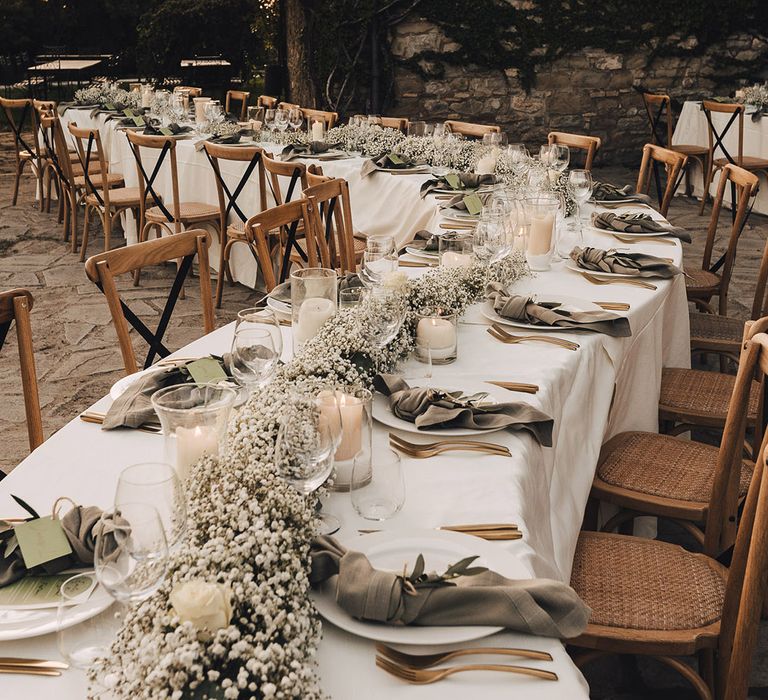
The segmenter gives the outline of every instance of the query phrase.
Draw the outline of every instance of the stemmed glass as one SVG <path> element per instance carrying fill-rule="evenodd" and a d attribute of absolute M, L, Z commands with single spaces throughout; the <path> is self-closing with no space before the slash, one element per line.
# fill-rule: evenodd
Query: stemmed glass
<path fill-rule="evenodd" d="M 296 108 L 291 108 L 288 113 L 288 126 L 295 131 L 299 131 L 303 124 L 303 115 L 301 110 Z"/>
<path fill-rule="evenodd" d="M 369 236 L 366 241 L 366 249 L 363 256 L 360 278 L 365 286 L 370 287 L 381 285 L 388 274 L 398 269 L 398 258 L 393 235 L 383 235 L 381 236 Z"/>
<path fill-rule="evenodd" d="M 281 133 L 285 132 L 288 127 L 289 118 L 286 110 L 282 109 L 275 110 L 275 113 L 274 125 Z"/>
<path fill-rule="evenodd" d="M 280 356 L 282 354 L 283 346 L 283 340 L 280 322 L 275 312 L 270 308 L 264 306 L 267 300 L 267 295 L 257 302 L 257 306 L 240 310 L 237 314 L 235 325 L 236 332 L 242 328 L 252 328 L 269 331 L 273 338 L 273 346 Z"/>
<path fill-rule="evenodd" d="M 273 109 L 266 109 L 264 113 L 264 124 L 265 128 L 272 132 L 275 128 L 275 124 L 276 114 L 277 110 Z"/>
<path fill-rule="evenodd" d="M 229 364 L 232 375 L 245 389 L 249 395 L 269 382 L 276 370 L 279 363 L 281 351 L 275 347 L 275 339 L 273 335 L 268 329 L 255 327 L 241 326 L 235 330 L 230 353 Z"/>
<path fill-rule="evenodd" d="M 484 211 L 475 228 L 473 235 L 473 250 L 477 258 L 489 265 L 504 258 L 512 251 L 514 230 L 510 232 L 511 225 L 505 219 L 503 212 L 497 211 Z"/>
<path fill-rule="evenodd" d="M 530 165 L 530 156 L 528 151 L 524 144 L 518 143 L 509 145 L 506 150 L 506 157 L 508 161 L 510 170 L 514 176 L 519 177 L 526 173 Z"/>
<path fill-rule="evenodd" d="M 553 157 L 552 168 L 562 173 L 567 169 L 570 161 L 570 151 L 568 146 L 560 144 L 552 144 L 552 149 Z"/>
<path fill-rule="evenodd" d="M 210 125 L 211 130 L 212 129 L 224 120 L 224 117 L 222 105 L 216 101 L 210 101 L 205 104 L 205 112 L 206 118 Z"/>
<path fill-rule="evenodd" d="M 373 287 L 363 301 L 361 313 L 361 326 L 362 334 L 371 345 L 378 349 L 383 348 L 398 335 L 406 316 L 406 306 L 403 296 L 396 291 L 385 287 Z"/>
<path fill-rule="evenodd" d="M 96 537 L 94 556 L 94 566 L 98 580 L 111 596 L 120 602 L 132 604 L 146 599 L 159 589 L 167 573 L 169 553 L 163 523 L 156 509 L 147 503 L 123 503 L 112 512 L 102 514 L 101 523 L 102 529 Z"/>
<path fill-rule="evenodd" d="M 507 145 L 508 139 L 507 134 L 503 132 L 490 132 L 483 135 L 482 140 L 483 145 L 489 147 L 501 148 Z"/>
<path fill-rule="evenodd" d="M 186 109 L 184 103 L 183 96 L 180 94 L 173 94 L 170 98 L 170 111 L 176 124 L 180 124 L 186 117 Z"/>
<path fill-rule="evenodd" d="M 591 195 L 594 185 L 590 171 L 583 169 L 574 169 L 569 172 L 569 184 L 573 193 L 574 198 L 577 204 L 577 217 L 579 236 L 579 240 L 583 241 L 583 232 L 582 209 L 583 204 L 587 202 Z"/>

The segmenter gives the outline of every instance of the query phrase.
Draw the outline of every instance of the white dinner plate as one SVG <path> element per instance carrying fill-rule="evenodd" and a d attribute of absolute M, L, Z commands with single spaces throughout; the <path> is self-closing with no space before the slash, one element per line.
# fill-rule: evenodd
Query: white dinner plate
<path fill-rule="evenodd" d="M 374 392 L 372 407 L 372 415 L 374 419 L 388 427 L 418 434 L 444 436 L 442 437 L 480 435 L 487 434 L 503 430 L 504 426 L 488 430 L 481 430 L 466 428 L 428 429 L 420 429 L 416 427 L 415 423 L 398 418 L 391 410 L 388 397 L 379 392 Z M 490 396 L 485 400 L 502 403 L 509 400 L 509 393 L 490 385 L 480 382 L 464 382 L 460 388 L 465 395 L 470 395 L 480 392 L 487 392 Z M 448 387 L 439 387 L 448 391 L 457 391 L 459 387 Z M 411 387 L 419 386 L 418 382 Z"/>
<path fill-rule="evenodd" d="M 7 641 L 23 639 L 47 634 L 55 632 L 59 629 L 57 619 L 57 608 L 43 608 L 30 610 L 6 609 L 0 607 L 0 641 Z M 69 627 L 84 621 L 99 614 L 108 608 L 115 600 L 98 584 L 87 601 L 75 606 L 75 610 L 69 614 L 66 624 L 62 628 Z"/>
<path fill-rule="evenodd" d="M 468 556 L 478 555 L 475 565 L 484 566 L 510 579 L 530 578 L 530 573 L 516 557 L 494 543 L 464 534 L 438 530 L 418 530 L 409 532 L 389 531 L 361 536 L 355 540 L 354 549 L 366 555 L 375 568 L 402 572 L 404 564 L 411 570 L 419 554 L 423 554 L 427 571 L 444 572 L 448 566 Z M 327 620 L 339 627 L 358 636 L 390 644 L 434 645 L 463 642 L 482 638 L 500 631 L 503 627 L 481 626 L 414 626 L 388 625 L 355 619 L 337 605 L 333 583 L 325 583 L 320 590 L 311 591 L 312 599 L 319 613 Z"/>
<path fill-rule="evenodd" d="M 128 375 L 121 378 L 111 386 L 109 394 L 113 401 L 120 397 L 127 389 L 138 381 L 144 376 L 149 373 L 168 369 L 167 365 L 161 366 L 152 366 L 148 368 Z"/>
<path fill-rule="evenodd" d="M 421 248 L 413 246 L 406 246 L 405 249 L 406 253 L 418 258 L 423 258 L 433 262 L 437 260 L 439 256 L 439 251 L 426 251 Z"/>
<path fill-rule="evenodd" d="M 625 198 L 605 200 L 598 200 L 590 199 L 589 202 L 593 204 L 601 205 L 624 204 L 633 204 L 642 205 L 646 204 L 646 203 L 630 197 Z"/>
<path fill-rule="evenodd" d="M 639 233 L 635 232 L 626 232 L 616 231 L 609 229 L 604 229 L 593 226 L 589 226 L 588 229 L 601 233 L 612 234 L 610 235 L 616 234 L 623 237 L 642 238 L 651 238 L 655 237 L 672 236 L 669 232 L 662 231 L 656 232 L 643 232 Z"/>
<path fill-rule="evenodd" d="M 290 315 L 292 313 L 292 309 L 291 304 L 275 299 L 271 297 L 267 297 L 267 306 L 273 310 L 277 312 Z"/>
<path fill-rule="evenodd" d="M 597 277 L 612 278 L 649 279 L 639 275 L 590 270 L 578 266 L 574 260 L 568 259 L 565 264 L 566 268 L 581 274 L 587 273 Z"/>
<path fill-rule="evenodd" d="M 503 317 L 496 313 L 491 302 L 487 301 L 481 306 L 481 312 L 483 316 L 495 323 L 501 324 L 512 327 L 537 331 L 570 332 L 577 329 L 554 326 L 530 324 Z M 536 303 L 560 302 L 560 309 L 570 311 L 602 311 L 601 307 L 587 300 L 564 296 L 557 296 L 556 298 L 536 297 Z"/>
<path fill-rule="evenodd" d="M 441 210 L 441 212 L 444 217 L 458 220 L 465 220 L 475 221 L 479 220 L 479 215 L 472 215 L 467 210 L 457 209 L 453 207 L 449 207 Z"/>

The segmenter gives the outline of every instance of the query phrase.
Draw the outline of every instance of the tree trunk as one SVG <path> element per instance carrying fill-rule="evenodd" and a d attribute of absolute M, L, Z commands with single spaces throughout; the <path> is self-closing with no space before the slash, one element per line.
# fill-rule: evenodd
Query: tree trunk
<path fill-rule="evenodd" d="M 285 0 L 283 5 L 286 47 L 288 100 L 304 107 L 315 107 L 317 92 L 309 61 L 310 51 L 309 42 L 308 11 L 306 7 L 306 0 Z"/>

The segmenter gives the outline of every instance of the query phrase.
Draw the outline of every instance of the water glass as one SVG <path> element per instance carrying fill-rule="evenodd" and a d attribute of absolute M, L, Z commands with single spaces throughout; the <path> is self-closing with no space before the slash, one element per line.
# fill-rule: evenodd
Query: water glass
<path fill-rule="evenodd" d="M 369 236 L 366 241 L 366 248 L 364 252 L 360 274 L 360 279 L 366 287 L 373 287 L 382 284 L 390 273 L 397 271 L 399 263 L 394 238 L 390 234 L 380 236 Z"/>
<path fill-rule="evenodd" d="M 109 657 L 110 647 L 121 626 L 123 613 L 122 606 L 111 605 L 99 614 L 83 620 L 82 604 L 89 600 L 96 581 L 95 573 L 90 572 L 73 575 L 61 584 L 57 612 L 57 644 L 59 651 L 68 664 L 75 668 L 86 670 Z"/>
<path fill-rule="evenodd" d="M 163 525 L 168 546 L 171 551 L 177 550 L 183 540 L 187 530 L 187 514 L 186 499 L 176 472 L 169 463 L 139 463 L 126 467 L 119 476 L 114 502 L 115 508 L 119 510 L 124 504 L 143 503 L 150 505 L 158 512 Z"/>
<path fill-rule="evenodd" d="M 412 121 L 408 123 L 407 132 L 407 136 L 422 137 L 426 136 L 426 132 L 427 126 L 426 122 L 422 121 Z"/>
<path fill-rule="evenodd" d="M 355 287 L 350 287 L 339 290 L 339 309 L 350 309 L 358 307 L 362 302 L 365 297 L 367 291 L 366 287 L 359 286 Z"/>
<path fill-rule="evenodd" d="M 101 528 L 96 538 L 94 553 L 94 566 L 98 581 L 112 597 L 121 602 L 132 604 L 146 599 L 159 589 L 167 573 L 169 553 L 164 526 L 156 508 L 146 503 L 124 503 L 113 511 L 102 514 Z"/>
<path fill-rule="evenodd" d="M 280 358 L 280 351 L 275 347 L 273 335 L 268 330 L 249 327 L 241 327 L 235 331 L 231 348 L 229 363 L 232 375 L 248 393 L 252 393 L 269 382 L 277 369 Z"/>
<path fill-rule="evenodd" d="M 400 511 L 405 501 L 405 484 L 400 455 L 391 449 L 375 450 L 371 460 L 361 457 L 355 460 L 350 490 L 353 507 L 360 516 L 368 520 L 381 521 L 389 519 Z"/>

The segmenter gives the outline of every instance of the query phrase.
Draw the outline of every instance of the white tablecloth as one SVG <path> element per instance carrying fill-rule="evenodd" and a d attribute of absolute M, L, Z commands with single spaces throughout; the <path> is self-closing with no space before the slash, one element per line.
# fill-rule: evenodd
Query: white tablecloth
<path fill-rule="evenodd" d="M 708 123 L 699 101 L 685 101 L 673 135 L 673 144 L 683 144 L 708 146 Z M 748 108 L 748 112 L 744 117 L 744 130 L 743 155 L 768 159 L 768 118 L 764 117 L 756 121 L 752 121 L 752 108 Z M 738 154 L 738 123 L 734 122 L 723 141 L 732 158 L 736 159 Z M 768 188 L 763 180 L 752 211 L 768 214 Z M 694 188 L 694 195 L 700 198 L 703 192 L 702 173 L 695 161 L 692 166 L 691 176 Z M 712 120 L 715 127 L 721 133 L 732 115 L 712 112 Z M 713 198 L 716 194 L 719 176 L 716 174 L 709 191 Z M 715 158 L 725 157 L 718 147 L 715 151 Z M 730 188 L 726 188 L 725 201 L 730 202 Z"/>
<path fill-rule="evenodd" d="M 512 458 L 489 456 L 470 458 L 458 452 L 424 460 L 403 459 L 407 493 L 405 507 L 391 520 L 373 526 L 353 512 L 348 494 L 333 494 L 325 507 L 341 519 L 340 541 L 353 548 L 360 528 L 404 529 L 427 528 L 458 522 L 517 522 L 525 536 L 522 540 L 497 544 L 517 557 L 522 575 L 554 577 L 568 582 L 575 547 L 600 447 L 607 437 L 626 429 L 656 430 L 658 393 L 662 366 L 689 366 L 688 316 L 683 277 L 671 281 L 655 280 L 657 292 L 623 285 L 594 287 L 576 273 L 559 267 L 518 282 L 518 290 L 552 294 L 560 293 L 591 300 L 629 302 L 632 337 L 617 339 L 598 334 L 556 333 L 581 344 L 577 352 L 541 344 L 504 345 L 491 338 L 477 306 L 470 308 L 460 328 L 458 362 L 434 369 L 434 386 L 462 387 L 462 382 L 506 379 L 537 383 L 541 389 L 536 395 L 521 397 L 555 417 L 554 448 L 541 448 L 527 433 L 495 433 L 492 439 L 510 446 Z M 373 644 L 326 624 L 318 658 L 324 688 L 337 700 L 355 700 L 363 693 L 372 700 L 389 700 L 393 695 L 418 700 L 458 700 L 472 693 L 484 699 L 507 698 L 516 693 L 525 699 L 570 700 L 589 697 L 583 679 L 557 640 L 502 633 L 481 642 L 501 646 L 515 645 L 551 651 L 555 663 L 532 662 L 558 672 L 559 683 L 495 674 L 472 674 L 433 686 L 410 687 L 375 668 Z M 9 517 L 23 514 L 10 495 L 18 495 L 43 512 L 60 496 L 67 495 L 79 503 L 110 507 L 119 472 L 130 463 L 162 459 L 162 438 L 137 431 L 101 432 L 98 427 L 75 419 L 31 454 L 0 485 L 0 514 Z M 0 676 L 2 698 L 83 698 L 85 677 L 71 669 L 60 679 Z M 0 644 L 0 655 L 57 658 L 54 635 Z M 178 352 L 184 356 L 224 351 L 228 347 L 233 327 L 226 325 Z M 642 249 L 681 261 L 681 248 L 648 243 Z M 589 244 L 607 247 L 616 242 L 606 234 L 589 232 Z M 405 376 L 423 376 L 424 366 L 414 363 L 407 366 Z M 105 397 L 92 408 L 103 412 L 111 400 Z M 376 424 L 377 437 L 383 437 L 386 427 Z M 290 348 L 289 329 L 284 329 L 286 348 Z M 421 270 L 407 269 L 410 275 L 422 274 Z"/>

